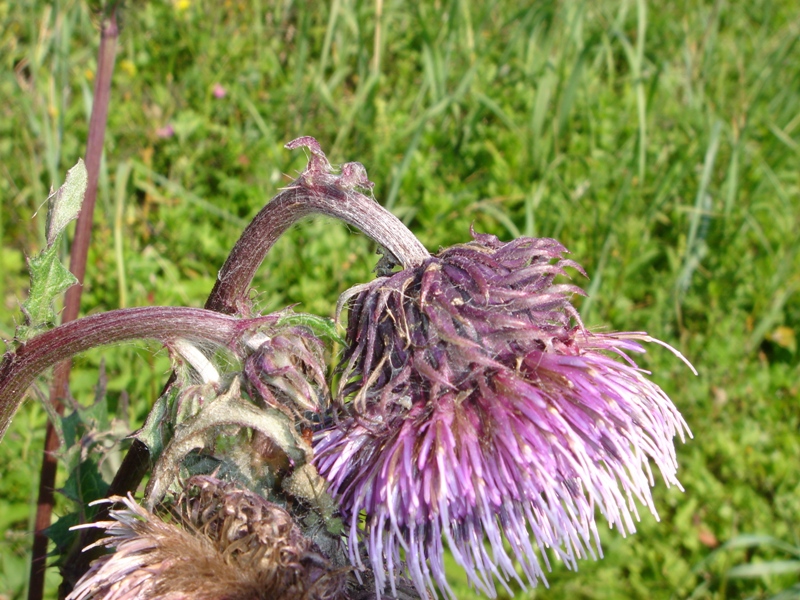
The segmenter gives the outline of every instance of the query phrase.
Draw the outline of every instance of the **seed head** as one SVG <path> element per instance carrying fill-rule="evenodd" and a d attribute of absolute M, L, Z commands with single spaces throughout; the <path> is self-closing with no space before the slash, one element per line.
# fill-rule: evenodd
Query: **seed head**
<path fill-rule="evenodd" d="M 311 541 L 305 537 L 288 512 L 258 495 L 211 477 L 199 476 L 190 480 L 171 517 L 163 518 L 146 510 L 131 498 L 111 497 L 112 502 L 124 503 L 125 508 L 110 511 L 113 521 L 92 524 L 105 528 L 108 536 L 98 543 L 115 551 L 96 560 L 68 597 L 68 600 L 148 600 L 152 599 L 185 600 L 190 598 L 204 600 L 297 600 L 329 600 L 346 598 L 347 569 L 335 568 Z"/>

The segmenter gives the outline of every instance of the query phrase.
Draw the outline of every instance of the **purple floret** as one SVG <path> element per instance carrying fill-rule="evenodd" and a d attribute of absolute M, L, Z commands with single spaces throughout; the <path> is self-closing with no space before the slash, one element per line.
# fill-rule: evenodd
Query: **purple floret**
<path fill-rule="evenodd" d="M 569 300 L 580 288 L 554 281 L 570 267 L 585 275 L 579 264 L 565 258 L 566 249 L 555 240 L 523 238 L 504 244 L 492 235 L 474 235 L 475 241 L 444 250 L 422 264 L 362 286 L 351 302 L 336 423 L 316 435 L 316 463 L 350 522 L 349 545 L 352 562 L 362 567 L 360 548 L 363 540 L 380 591 L 387 583 L 394 593 L 395 575 L 406 572 L 422 595 L 438 590 L 452 596 L 445 577 L 444 550 L 446 545 L 473 585 L 493 597 L 497 580 L 505 587 L 510 579 L 535 585 L 549 568 L 547 549 L 572 569 L 582 557 L 602 555 L 594 519 L 595 507 L 624 534 L 635 530 L 636 499 L 656 514 L 650 491 L 654 482 L 649 462 L 655 462 L 667 484 L 679 486 L 673 438 L 689 431 L 671 400 L 639 370 L 626 354 L 644 351 L 637 341 L 655 341 L 641 333 L 596 334 L 586 330 Z"/>

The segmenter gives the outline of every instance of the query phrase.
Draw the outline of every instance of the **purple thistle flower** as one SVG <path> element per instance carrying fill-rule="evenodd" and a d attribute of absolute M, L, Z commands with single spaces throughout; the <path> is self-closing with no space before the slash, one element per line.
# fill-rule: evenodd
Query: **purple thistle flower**
<path fill-rule="evenodd" d="M 336 423 L 315 436 L 316 464 L 349 521 L 349 553 L 354 566 L 363 567 L 359 543 L 363 538 L 379 591 L 388 583 L 394 593 L 396 574 L 406 572 L 421 595 L 439 590 L 451 596 L 444 570 L 445 543 L 474 586 L 493 597 L 496 578 L 505 588 L 511 578 L 525 586 L 514 565 L 519 562 L 529 584 L 546 581 L 543 566 L 549 569 L 548 548 L 571 569 L 579 557 L 602 555 L 594 517 L 595 507 L 624 534 L 635 531 L 636 499 L 657 516 L 649 489 L 654 483 L 649 461 L 655 462 L 667 484 L 679 486 L 673 438 L 690 432 L 676 408 L 659 387 L 647 380 L 626 353 L 644 351 L 637 341 L 657 341 L 642 333 L 595 334 L 586 330 L 568 299 L 581 289 L 553 281 L 570 266 L 585 275 L 579 264 L 565 258 L 566 249 L 555 240 L 523 238 L 507 243 L 473 232 L 474 241 L 444 250 L 421 264 L 361 286 L 344 296 L 342 302 L 353 298 L 350 308 Z"/>

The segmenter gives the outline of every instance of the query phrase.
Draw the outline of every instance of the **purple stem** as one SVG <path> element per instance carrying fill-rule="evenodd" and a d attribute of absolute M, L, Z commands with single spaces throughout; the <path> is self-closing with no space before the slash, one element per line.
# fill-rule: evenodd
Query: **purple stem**
<path fill-rule="evenodd" d="M 341 175 L 335 175 L 316 141 L 308 136 L 286 144 L 287 148 L 308 147 L 311 152 L 309 164 L 301 176 L 276 196 L 261 210 L 244 231 L 219 273 L 217 281 L 205 305 L 207 309 L 229 314 L 248 314 L 247 291 L 258 268 L 277 239 L 293 224 L 310 214 L 323 214 L 337 218 L 357 228 L 384 248 L 406 269 L 420 264 L 430 256 L 427 250 L 400 220 L 372 199 L 359 192 L 356 188 L 372 188 L 372 183 L 367 179 L 365 168 L 359 163 L 345 163 Z"/>
<path fill-rule="evenodd" d="M 257 324 L 261 319 L 245 320 L 203 309 L 180 307 L 160 307 L 156 306 L 115 310 L 90 316 L 64 324 L 39 335 L 22 345 L 14 352 L 7 352 L 0 366 L 0 439 L 5 432 L 27 389 L 41 372 L 59 362 L 91 348 L 114 343 L 139 339 L 155 339 L 165 343 L 181 338 L 205 341 L 227 346 L 233 343 L 246 327 Z"/>

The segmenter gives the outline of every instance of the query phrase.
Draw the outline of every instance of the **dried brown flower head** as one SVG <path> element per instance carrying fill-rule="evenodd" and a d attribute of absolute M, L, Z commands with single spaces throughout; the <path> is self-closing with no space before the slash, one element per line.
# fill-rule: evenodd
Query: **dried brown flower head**
<path fill-rule="evenodd" d="M 302 532 L 287 511 L 255 494 L 213 477 L 200 476 L 191 478 L 171 512 L 171 521 L 149 512 L 131 498 L 111 497 L 109 501 L 122 503 L 126 508 L 110 511 L 114 520 L 91 525 L 106 528 L 108 536 L 98 543 L 116 551 L 97 560 L 69 596 L 67 600 L 178 599 L 217 600 L 330 600 L 346 598 L 348 568 L 336 568 Z"/>

